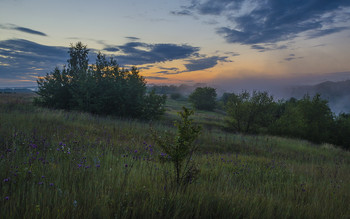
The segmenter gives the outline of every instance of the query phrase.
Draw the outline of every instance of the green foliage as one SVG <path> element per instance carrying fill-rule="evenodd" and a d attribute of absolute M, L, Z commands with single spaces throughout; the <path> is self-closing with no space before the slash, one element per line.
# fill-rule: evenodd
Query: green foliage
<path fill-rule="evenodd" d="M 251 94 L 246 91 L 237 95 L 233 93 L 227 97 L 226 109 L 228 116 L 227 122 L 231 128 L 238 132 L 249 133 L 258 133 L 261 129 L 266 128 L 270 125 L 272 118 L 273 97 L 269 96 L 267 92 L 259 92 L 255 91 Z"/>
<path fill-rule="evenodd" d="M 54 110 L 35 107 L 30 103 L 32 96 L 22 97 L 17 94 L 2 94 L 0 100 L 0 218 L 168 218 L 348 218 L 350 198 L 350 152 L 326 144 L 317 146 L 306 141 L 269 136 L 243 135 L 214 130 L 203 129 L 197 141 L 198 151 L 193 158 L 201 172 L 194 182 L 181 189 L 170 187 L 165 177 L 165 170 L 173 168 L 171 162 L 161 162 L 158 158 L 160 148 L 148 144 L 153 141 L 147 131 L 148 124 L 134 120 L 126 120 L 71 111 Z M 176 132 L 176 128 L 158 122 L 153 124 L 153 128 L 159 132 L 166 129 L 170 132 Z M 203 112 L 202 116 L 211 116 L 213 112 Z"/>
<path fill-rule="evenodd" d="M 38 98 L 36 98 L 35 103 L 42 106 L 61 109 L 71 109 L 105 115 L 114 115 L 118 116 L 149 119 L 157 117 L 164 113 L 165 96 L 159 96 L 152 92 L 146 95 L 146 83 L 136 67 L 132 67 L 130 71 L 119 67 L 116 61 L 111 57 L 108 61 L 104 54 L 98 53 L 96 63 L 89 67 L 88 60 L 88 49 L 80 42 L 74 46 L 72 45 L 69 51 L 70 57 L 68 61 L 68 67 L 61 70 L 57 68 L 52 72 L 43 77 L 38 79 Z"/>
<path fill-rule="evenodd" d="M 189 97 L 189 101 L 193 104 L 196 109 L 202 110 L 206 110 L 213 111 L 216 106 L 216 98 L 217 96 L 216 91 L 214 88 L 208 87 L 199 87 L 195 89 L 195 90 Z"/>
<path fill-rule="evenodd" d="M 166 98 L 166 95 L 159 96 L 161 95 L 156 95 L 154 90 L 151 91 L 151 92 L 144 97 L 144 112 L 142 113 L 143 117 L 148 118 L 152 118 L 152 117 L 156 118 L 156 116 L 162 115 L 165 111 L 164 105 L 167 97 Z"/>
<path fill-rule="evenodd" d="M 181 98 L 183 96 L 179 93 L 171 93 L 170 96 L 171 99 L 176 100 Z"/>
<path fill-rule="evenodd" d="M 346 114 L 342 113 L 335 119 L 335 126 L 333 130 L 332 128 L 332 132 L 333 142 L 337 145 L 342 145 L 345 149 L 350 150 L 350 114 Z"/>
<path fill-rule="evenodd" d="M 198 149 L 194 142 L 198 138 L 201 128 L 201 127 L 192 124 L 193 120 L 188 118 L 195 112 L 184 107 L 183 108 L 183 112 L 178 112 L 181 118 L 181 122 L 175 122 L 175 126 L 177 127 L 177 134 L 173 140 L 170 135 L 163 137 L 159 135 L 153 131 L 152 133 L 156 144 L 160 146 L 163 152 L 161 155 L 161 159 L 164 161 L 169 161 L 173 163 L 174 167 L 175 181 L 178 186 L 183 184 L 187 184 L 192 182 L 195 178 L 198 171 L 196 168 L 194 163 L 191 159 L 193 155 Z"/>
<path fill-rule="evenodd" d="M 275 134 L 306 139 L 312 141 L 316 143 L 329 142 L 331 143 L 331 131 L 333 128 L 334 123 L 333 119 L 333 115 L 330 109 L 326 100 L 321 99 L 320 95 L 315 95 L 311 100 L 310 96 L 306 95 L 303 99 L 297 100 L 293 99 L 285 103 L 285 110 L 282 116 L 276 120 L 276 121 L 271 127 L 271 132 Z"/>

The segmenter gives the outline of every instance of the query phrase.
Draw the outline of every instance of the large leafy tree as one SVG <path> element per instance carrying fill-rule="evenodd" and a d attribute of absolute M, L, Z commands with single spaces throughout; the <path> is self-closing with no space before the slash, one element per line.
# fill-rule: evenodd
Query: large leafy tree
<path fill-rule="evenodd" d="M 216 91 L 214 88 L 208 87 L 199 87 L 195 89 L 195 90 L 189 97 L 190 102 L 193 104 L 196 109 L 204 110 L 208 110 L 211 111 L 215 109 L 216 105 L 216 98 L 217 96 Z"/>
<path fill-rule="evenodd" d="M 234 130 L 238 132 L 247 133 L 256 133 L 260 131 L 267 128 L 273 119 L 272 113 L 273 103 L 273 97 L 266 92 L 261 92 L 253 91 L 252 94 L 246 91 L 238 94 L 233 93 L 228 96 L 227 101 L 225 108 L 228 116 L 227 121 L 230 127 Z"/>
<path fill-rule="evenodd" d="M 36 103 L 47 107 L 55 108 L 80 110 L 98 114 L 122 116 L 138 118 L 153 118 L 161 115 L 164 111 L 165 96 L 159 96 L 153 93 L 147 95 L 145 79 L 139 73 L 138 69 L 134 67 L 129 70 L 120 67 L 113 58 L 107 59 L 105 55 L 98 53 L 95 64 L 89 65 L 88 54 L 89 50 L 80 42 L 75 45 L 71 45 L 69 52 L 70 57 L 67 61 L 69 65 L 61 70 L 57 68 L 52 72 L 37 81 L 39 90 L 38 91 L 39 96 L 36 100 Z"/>

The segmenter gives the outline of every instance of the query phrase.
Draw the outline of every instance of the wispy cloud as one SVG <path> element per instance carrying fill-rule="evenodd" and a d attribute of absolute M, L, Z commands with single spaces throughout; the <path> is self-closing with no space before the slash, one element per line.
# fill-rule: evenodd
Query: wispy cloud
<path fill-rule="evenodd" d="M 5 65 L 0 65 L 0 78 L 5 79 L 18 79 L 30 73 L 38 73 L 42 75 L 52 70 L 56 66 L 60 65 L 65 64 L 68 57 L 68 48 L 63 47 L 47 46 L 26 40 L 22 39 L 13 39 L 9 40 L 0 41 L 0 62 Z M 29 78 L 32 80 L 34 78 Z"/>
<path fill-rule="evenodd" d="M 144 78 L 148 79 L 159 80 L 167 80 L 168 78 L 167 77 L 153 76 L 147 76 Z"/>
<path fill-rule="evenodd" d="M 185 10 L 175 11 L 171 11 L 170 13 L 174 15 L 186 16 L 190 16 L 193 15 L 191 11 L 186 9 Z"/>
<path fill-rule="evenodd" d="M 106 51 L 111 52 L 116 52 L 120 50 L 121 49 L 119 49 L 116 47 L 110 46 L 112 47 L 106 47 L 102 50 Z"/>
<path fill-rule="evenodd" d="M 213 67 L 217 65 L 219 61 L 224 62 L 232 62 L 228 60 L 227 61 L 227 57 L 211 56 L 213 57 L 209 57 L 198 59 L 186 60 L 190 63 L 184 65 L 186 66 L 187 71 L 195 71 L 208 69 Z"/>
<path fill-rule="evenodd" d="M 16 30 L 22 32 L 31 34 L 36 35 L 42 36 L 46 36 L 48 35 L 44 33 L 39 31 L 35 30 L 25 27 L 23 27 L 11 24 L 1 25 L 0 23 L 0 27 L 1 29 Z"/>
<path fill-rule="evenodd" d="M 115 46 L 113 47 L 119 49 L 121 54 L 118 54 L 115 56 L 120 63 L 124 65 L 138 65 L 149 64 L 174 60 L 187 58 L 190 57 L 201 49 L 198 47 L 194 47 L 189 45 L 181 44 L 182 45 L 176 44 L 150 44 L 139 42 L 130 42 L 120 46 Z"/>
<path fill-rule="evenodd" d="M 129 36 L 124 38 L 126 38 L 126 39 L 134 41 L 135 40 L 140 40 L 140 38 L 136 37 Z"/>
<path fill-rule="evenodd" d="M 251 49 L 258 50 L 260 52 L 264 52 L 272 50 L 278 50 L 287 49 L 287 46 L 285 45 L 279 45 L 281 46 L 274 44 L 266 44 L 262 45 L 251 45 Z"/>

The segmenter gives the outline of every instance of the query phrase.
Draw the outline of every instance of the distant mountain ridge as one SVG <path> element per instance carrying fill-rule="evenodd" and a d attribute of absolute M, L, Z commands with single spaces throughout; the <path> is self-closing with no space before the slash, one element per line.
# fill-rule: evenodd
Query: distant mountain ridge
<path fill-rule="evenodd" d="M 37 91 L 37 88 L 35 87 L 16 87 L 14 88 L 0 88 L 0 93 L 27 93 Z"/>
<path fill-rule="evenodd" d="M 317 93 L 319 93 L 323 99 L 329 100 L 329 104 L 333 112 L 338 113 L 344 112 L 345 113 L 350 113 L 350 80 L 346 80 L 342 81 L 335 82 L 331 81 L 327 81 L 319 84 L 307 86 L 297 86 L 292 88 L 291 92 L 291 96 L 298 98 L 302 98 L 306 93 L 313 97 Z"/>

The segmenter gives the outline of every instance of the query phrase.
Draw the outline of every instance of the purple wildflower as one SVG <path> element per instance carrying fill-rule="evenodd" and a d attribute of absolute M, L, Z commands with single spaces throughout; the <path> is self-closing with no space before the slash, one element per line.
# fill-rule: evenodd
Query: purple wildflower
<path fill-rule="evenodd" d="M 7 196 L 6 195 L 5 200 L 9 200 L 9 196 Z"/>
<path fill-rule="evenodd" d="M 53 183 L 48 184 L 52 187 L 53 185 L 54 187 L 54 183 Z"/>
<path fill-rule="evenodd" d="M 100 166 L 100 164 L 97 164 L 96 167 L 99 168 Z"/>
<path fill-rule="evenodd" d="M 126 163 L 125 165 L 126 169 L 128 166 Z"/>
<path fill-rule="evenodd" d="M 44 183 L 40 181 L 38 184 L 41 185 Z"/>
<path fill-rule="evenodd" d="M 7 182 L 9 181 L 9 178 L 7 178 L 2 181 Z"/>

